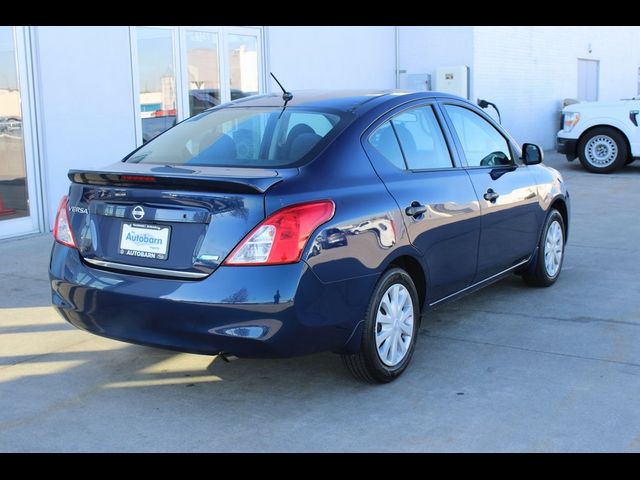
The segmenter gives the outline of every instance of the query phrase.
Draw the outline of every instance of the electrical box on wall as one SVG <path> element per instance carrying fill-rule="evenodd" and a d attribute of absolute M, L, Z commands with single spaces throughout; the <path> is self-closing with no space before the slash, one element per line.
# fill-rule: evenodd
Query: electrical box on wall
<path fill-rule="evenodd" d="M 411 74 L 400 71 L 398 82 L 400 89 L 409 90 L 428 91 L 432 90 L 431 78 L 431 74 L 421 73 L 413 73 Z"/>
<path fill-rule="evenodd" d="M 462 65 L 460 66 L 437 67 L 436 72 L 436 83 L 435 88 L 437 91 L 454 94 L 464 98 L 469 98 L 469 67 Z"/>

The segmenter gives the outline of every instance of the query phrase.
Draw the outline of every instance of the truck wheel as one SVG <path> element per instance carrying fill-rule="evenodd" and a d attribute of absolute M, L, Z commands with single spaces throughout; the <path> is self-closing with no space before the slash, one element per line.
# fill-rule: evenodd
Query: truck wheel
<path fill-rule="evenodd" d="M 607 127 L 598 127 L 591 130 L 580 139 L 578 143 L 578 154 L 582 165 L 591 172 L 596 173 L 610 173 L 624 166 L 629 154 L 626 140 L 622 134 L 613 128 Z"/>

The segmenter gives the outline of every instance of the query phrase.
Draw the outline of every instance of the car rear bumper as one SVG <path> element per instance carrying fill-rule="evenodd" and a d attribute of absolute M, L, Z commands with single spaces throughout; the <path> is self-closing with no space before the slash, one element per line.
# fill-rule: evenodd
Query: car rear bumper
<path fill-rule="evenodd" d="M 377 277 L 361 278 L 357 280 L 323 284 L 305 263 L 263 267 L 220 267 L 211 276 L 199 281 L 184 281 L 140 276 L 113 272 L 88 266 L 76 250 L 54 243 L 50 267 L 53 306 L 73 326 L 95 334 L 127 342 L 201 354 L 229 353 L 241 357 L 286 357 L 322 351 L 350 351 L 346 344 L 365 313 L 366 304 Z"/>
<path fill-rule="evenodd" d="M 577 145 L 578 140 L 576 139 L 565 138 L 561 137 L 557 137 L 556 148 L 557 152 L 563 154 L 567 155 L 568 159 L 571 160 L 575 159 L 576 155 Z"/>

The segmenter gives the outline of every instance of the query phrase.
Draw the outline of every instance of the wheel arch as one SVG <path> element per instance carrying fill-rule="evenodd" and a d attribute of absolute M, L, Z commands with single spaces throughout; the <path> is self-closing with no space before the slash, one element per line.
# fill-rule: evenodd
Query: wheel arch
<path fill-rule="evenodd" d="M 589 133 L 595 129 L 600 128 L 606 128 L 614 130 L 620 134 L 621 134 L 625 141 L 629 155 L 631 155 L 631 147 L 629 139 L 627 134 L 621 129 L 616 126 L 609 124 L 596 124 L 598 125 L 593 125 L 588 128 L 583 132 L 579 135 L 576 145 L 576 155 L 579 156 L 580 152 L 580 148 L 579 147 L 582 141 L 587 137 Z"/>
<path fill-rule="evenodd" d="M 427 286 L 426 273 L 420 262 L 414 257 L 406 254 L 395 258 L 391 261 L 387 267 L 387 269 L 397 267 L 401 268 L 409 274 L 415 284 L 419 299 L 421 312 L 425 305 L 427 296 L 426 293 Z"/>
<path fill-rule="evenodd" d="M 565 245 L 568 239 L 569 225 L 569 218 L 567 205 L 565 199 L 562 197 L 558 197 L 550 205 L 549 209 L 554 209 L 558 210 L 561 215 L 562 216 L 565 228 L 565 237 L 564 242 L 565 240 Z"/>

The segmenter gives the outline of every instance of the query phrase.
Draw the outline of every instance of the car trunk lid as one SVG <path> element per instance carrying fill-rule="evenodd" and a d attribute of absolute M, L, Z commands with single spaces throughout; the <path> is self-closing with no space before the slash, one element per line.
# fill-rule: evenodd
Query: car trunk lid
<path fill-rule="evenodd" d="M 295 174 L 297 169 L 272 170 L 268 169 L 213 167 L 185 168 L 159 165 L 119 163 L 103 170 L 70 170 L 69 177 L 72 181 L 68 209 L 71 225 L 78 248 L 84 260 L 95 267 L 122 271 L 133 274 L 190 279 L 202 278 L 213 272 L 242 238 L 264 218 L 264 194 L 270 187 Z"/>

